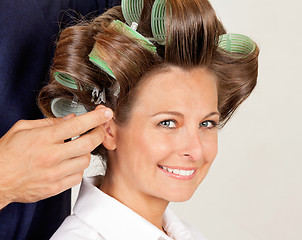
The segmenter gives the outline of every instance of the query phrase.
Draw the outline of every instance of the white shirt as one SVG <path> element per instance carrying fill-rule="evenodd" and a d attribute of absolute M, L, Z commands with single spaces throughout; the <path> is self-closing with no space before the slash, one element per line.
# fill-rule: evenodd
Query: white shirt
<path fill-rule="evenodd" d="M 145 219 L 115 199 L 109 196 L 100 190 L 91 183 L 91 179 L 85 178 L 83 180 L 79 195 L 74 208 L 74 213 L 66 218 L 60 227 L 51 238 L 52 240 L 61 239 L 84 240 L 82 239 L 99 240 L 173 240 L 206 240 L 204 236 L 190 225 L 183 222 L 168 208 L 166 210 L 164 214 L 164 228 L 170 237 L 169 237 L 156 227 Z"/>

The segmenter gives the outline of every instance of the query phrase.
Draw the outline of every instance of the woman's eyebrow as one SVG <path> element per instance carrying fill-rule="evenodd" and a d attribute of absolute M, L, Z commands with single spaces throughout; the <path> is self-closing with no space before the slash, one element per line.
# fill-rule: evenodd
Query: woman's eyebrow
<path fill-rule="evenodd" d="M 172 115 L 182 118 L 184 118 L 184 115 L 182 113 L 174 111 L 163 111 L 156 113 L 151 116 L 153 117 L 159 115 L 163 115 L 161 114 L 168 115 Z M 203 119 L 208 118 L 214 115 L 218 115 L 219 118 L 220 114 L 219 112 L 212 112 L 208 114 L 204 117 L 205 118 Z"/>
<path fill-rule="evenodd" d="M 207 118 L 210 117 L 214 115 L 218 115 L 218 117 L 220 117 L 220 113 L 218 112 L 212 112 L 208 114 L 203 118 Z"/>
<path fill-rule="evenodd" d="M 172 115 L 182 118 L 184 118 L 184 115 L 182 113 L 174 111 L 160 111 L 162 112 L 158 112 L 152 115 L 152 117 L 159 115 L 164 115 L 162 114 L 167 115 Z"/>

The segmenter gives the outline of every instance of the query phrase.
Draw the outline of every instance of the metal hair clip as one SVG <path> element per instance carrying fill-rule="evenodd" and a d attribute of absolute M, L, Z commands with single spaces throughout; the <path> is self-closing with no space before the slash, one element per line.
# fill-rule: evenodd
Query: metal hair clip
<path fill-rule="evenodd" d="M 74 96 L 70 106 L 73 108 L 76 108 L 78 105 L 78 98 L 75 96 Z"/>
<path fill-rule="evenodd" d="M 103 86 L 103 90 L 100 92 L 101 91 L 97 88 L 95 86 L 92 92 L 92 95 L 91 102 L 93 102 L 98 105 L 99 104 L 103 103 L 101 102 L 106 103 L 105 89 Z"/>

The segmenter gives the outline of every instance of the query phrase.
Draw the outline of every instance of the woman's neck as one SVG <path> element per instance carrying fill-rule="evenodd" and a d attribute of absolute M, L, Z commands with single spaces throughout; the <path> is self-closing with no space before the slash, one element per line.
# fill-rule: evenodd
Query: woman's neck
<path fill-rule="evenodd" d="M 106 174 L 100 188 L 103 192 L 114 198 L 141 216 L 154 225 L 162 231 L 163 231 L 163 215 L 169 203 L 168 201 L 151 196 L 133 191 L 125 182 L 114 179 L 108 173 L 108 176 L 106 172 Z"/>

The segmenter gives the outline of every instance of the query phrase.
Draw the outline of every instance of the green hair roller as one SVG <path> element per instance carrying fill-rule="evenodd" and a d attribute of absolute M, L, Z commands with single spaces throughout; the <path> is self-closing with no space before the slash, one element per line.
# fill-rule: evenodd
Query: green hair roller
<path fill-rule="evenodd" d="M 228 52 L 235 53 L 243 55 L 247 55 L 253 52 L 256 48 L 256 44 L 248 37 L 244 35 L 231 33 L 227 33 L 229 34 L 224 34 L 219 37 L 219 42 L 218 46 Z"/>
<path fill-rule="evenodd" d="M 98 67 L 100 68 L 112 77 L 115 78 L 112 71 L 106 63 L 106 62 L 101 59 L 101 54 L 97 48 L 97 44 L 95 44 L 92 50 L 89 55 L 89 60 Z"/>
<path fill-rule="evenodd" d="M 142 0 L 122 0 L 121 2 L 122 12 L 125 19 L 128 25 L 131 26 L 133 22 L 138 23 L 141 15 L 144 3 L 144 1 Z"/>
<path fill-rule="evenodd" d="M 78 88 L 78 87 L 75 82 L 73 78 L 68 74 L 67 73 L 55 72 L 54 77 L 56 81 L 66 87 L 71 88 L 77 90 Z"/>
<path fill-rule="evenodd" d="M 166 13 L 165 15 L 166 9 L 165 5 L 166 1 L 164 0 L 155 0 L 155 1 L 152 7 L 151 18 L 151 27 L 153 36 L 156 42 L 161 45 L 165 45 L 166 41 L 166 32 L 165 21 Z"/>

